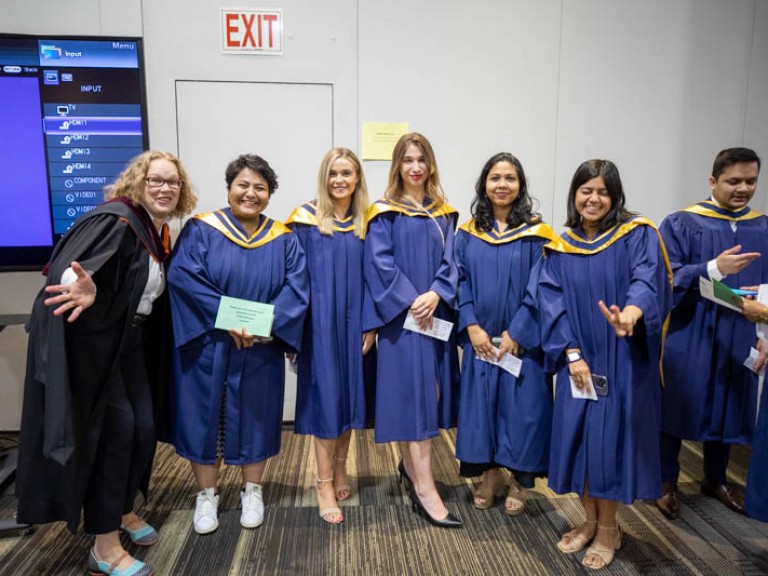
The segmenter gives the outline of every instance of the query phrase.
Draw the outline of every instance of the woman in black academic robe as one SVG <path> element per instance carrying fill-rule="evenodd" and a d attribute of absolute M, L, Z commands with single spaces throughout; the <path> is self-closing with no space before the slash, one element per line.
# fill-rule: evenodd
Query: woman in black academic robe
<path fill-rule="evenodd" d="M 196 201 L 184 169 L 174 155 L 151 150 L 136 157 L 106 192 L 107 201 L 78 220 L 57 245 L 48 267 L 46 284 L 35 300 L 29 325 L 29 342 L 16 488 L 19 522 L 35 524 L 64 520 L 72 532 L 76 531 L 82 508 L 85 532 L 97 535 L 87 563 L 92 573 L 111 573 L 114 568 L 132 575 L 145 576 L 153 573 L 152 567 L 129 556 L 119 541 L 119 530 L 123 530 L 135 544 L 149 546 L 158 540 L 158 533 L 133 512 L 133 501 L 139 488 L 147 489 L 156 440 L 155 415 L 163 395 L 166 342 L 170 343 L 170 326 L 164 288 L 166 260 L 170 249 L 166 219 L 191 213 Z"/>

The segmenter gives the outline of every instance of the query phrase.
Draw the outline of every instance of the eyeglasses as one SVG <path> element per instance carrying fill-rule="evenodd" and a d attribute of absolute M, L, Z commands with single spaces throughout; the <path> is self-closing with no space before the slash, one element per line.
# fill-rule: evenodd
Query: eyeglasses
<path fill-rule="evenodd" d="M 175 190 L 180 190 L 183 185 L 183 180 L 166 180 L 162 178 L 156 177 L 146 177 L 145 181 L 148 187 L 152 189 L 160 189 L 167 184 L 170 189 Z"/>

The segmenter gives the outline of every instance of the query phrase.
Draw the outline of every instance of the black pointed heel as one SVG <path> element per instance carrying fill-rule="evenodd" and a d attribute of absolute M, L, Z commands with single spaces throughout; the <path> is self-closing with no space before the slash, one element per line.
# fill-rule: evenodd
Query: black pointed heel
<path fill-rule="evenodd" d="M 405 468 L 403 459 L 401 458 L 398 465 L 398 469 L 400 482 L 402 485 L 406 479 L 407 480 L 406 489 L 410 490 L 410 486 L 413 486 L 413 481 L 407 473 Z"/>
<path fill-rule="evenodd" d="M 419 513 L 433 526 L 445 528 L 458 528 L 463 527 L 463 522 L 455 516 L 449 511 L 446 517 L 442 519 L 436 519 L 429 514 L 416 494 L 414 486 L 411 484 L 408 492 L 412 503 L 413 510 L 418 513 Z"/>

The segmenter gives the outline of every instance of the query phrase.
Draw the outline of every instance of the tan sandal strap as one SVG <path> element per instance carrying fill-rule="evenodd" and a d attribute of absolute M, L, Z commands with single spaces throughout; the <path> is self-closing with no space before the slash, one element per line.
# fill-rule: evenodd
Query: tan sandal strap
<path fill-rule="evenodd" d="M 108 573 L 111 574 L 119 565 L 126 556 L 128 556 L 128 552 L 124 550 L 122 554 L 119 556 L 117 560 L 110 564 L 110 565 L 108 569 Z"/>
<path fill-rule="evenodd" d="M 316 483 L 318 484 L 322 484 L 326 483 L 333 482 L 333 477 L 328 478 L 326 479 L 322 479 L 319 477 L 316 478 Z"/>

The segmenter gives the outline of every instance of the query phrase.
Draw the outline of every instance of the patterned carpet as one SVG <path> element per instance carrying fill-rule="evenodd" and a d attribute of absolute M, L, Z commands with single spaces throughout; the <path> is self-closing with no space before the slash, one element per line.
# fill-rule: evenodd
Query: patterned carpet
<path fill-rule="evenodd" d="M 473 485 L 458 477 L 454 451 L 455 431 L 445 432 L 435 442 L 435 472 L 439 488 L 451 510 L 465 521 L 464 529 L 448 530 L 430 526 L 412 511 L 395 472 L 400 453 L 395 445 L 374 445 L 371 429 L 354 434 L 348 467 L 354 496 L 342 505 L 345 522 L 337 526 L 326 525 L 318 516 L 314 487 L 314 456 L 310 439 L 284 431 L 282 453 L 268 463 L 264 487 L 267 519 L 259 529 L 243 531 L 239 524 L 239 475 L 236 467 L 223 469 L 220 502 L 220 529 L 211 535 L 197 536 L 191 526 L 195 490 L 189 466 L 167 446 L 161 446 L 153 480 L 151 501 L 137 510 L 161 532 L 161 542 L 148 549 L 127 548 L 138 557 L 155 565 L 157 575 L 479 575 L 509 574 L 516 575 L 584 574 L 590 572 L 579 565 L 583 552 L 568 557 L 554 547 L 561 534 L 584 519 L 576 496 L 556 497 L 540 482 L 524 514 L 513 518 L 505 516 L 501 499 L 490 511 L 474 510 L 471 500 Z M 683 503 L 682 517 L 670 523 L 651 505 L 642 502 L 619 508 L 619 520 L 624 532 L 623 547 L 605 574 L 714 575 L 768 575 L 768 525 L 731 513 L 715 500 L 699 495 L 697 479 L 701 470 L 700 445 L 685 443 L 681 459 Z M 0 574 L 13 576 L 87 574 L 85 559 L 92 539 L 82 534 L 73 537 L 62 524 L 38 526 L 31 535 L 6 535 L 0 539 Z M 730 469 L 732 483 L 743 484 L 749 449 L 735 448 Z M 7 518 L 14 512 L 12 488 L 0 496 L 0 517 Z"/>

